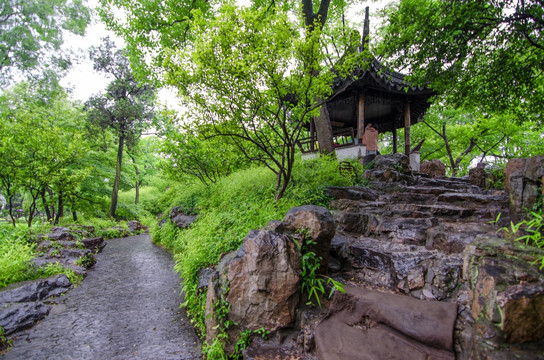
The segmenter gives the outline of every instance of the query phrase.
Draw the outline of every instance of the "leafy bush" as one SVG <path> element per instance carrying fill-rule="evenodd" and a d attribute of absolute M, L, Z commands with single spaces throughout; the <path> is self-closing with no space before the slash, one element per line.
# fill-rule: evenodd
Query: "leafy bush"
<path fill-rule="evenodd" d="M 137 205 L 124 203 L 119 203 L 116 210 L 116 216 L 118 219 L 127 220 L 125 221 L 135 220 L 139 219 L 139 217 L 144 215 L 143 213 Z"/>

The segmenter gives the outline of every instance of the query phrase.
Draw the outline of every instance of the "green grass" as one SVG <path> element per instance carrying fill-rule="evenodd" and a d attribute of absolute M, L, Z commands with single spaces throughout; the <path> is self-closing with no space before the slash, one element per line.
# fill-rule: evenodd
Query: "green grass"
<path fill-rule="evenodd" d="M 309 204 L 328 206 L 330 200 L 325 192 L 327 186 L 346 186 L 355 185 L 350 177 L 339 174 L 337 160 L 318 159 L 309 161 L 298 161 L 294 170 L 292 182 L 281 201 L 274 202 L 275 175 L 266 168 L 254 168 L 233 173 L 207 188 L 201 184 L 181 184 L 168 190 L 160 201 L 166 214 L 172 206 L 180 206 L 185 212 L 198 214 L 197 220 L 189 229 L 181 230 L 168 222 L 161 227 L 151 226 L 153 241 L 170 249 L 174 254 L 176 263 L 175 267 L 183 280 L 183 288 L 186 300 L 185 304 L 195 326 L 200 330 L 201 334 L 205 334 L 204 314 L 205 296 L 197 296 L 196 291 L 198 283 L 198 270 L 217 264 L 221 254 L 238 249 L 249 230 L 264 227 L 270 220 L 281 220 L 291 207 Z"/>

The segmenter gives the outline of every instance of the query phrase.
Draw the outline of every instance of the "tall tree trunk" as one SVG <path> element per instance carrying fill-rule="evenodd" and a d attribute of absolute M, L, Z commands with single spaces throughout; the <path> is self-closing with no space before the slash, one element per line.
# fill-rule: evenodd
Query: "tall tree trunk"
<path fill-rule="evenodd" d="M 333 139 L 333 134 L 326 102 L 321 107 L 319 116 L 314 119 L 317 133 L 317 138 L 319 145 L 319 152 L 323 154 L 335 154 Z"/>
<path fill-rule="evenodd" d="M 118 195 L 120 180 L 123 152 L 124 143 L 125 139 L 125 135 L 121 134 L 119 138 L 118 152 L 117 155 L 116 173 L 113 187 L 112 192 L 111 205 L 109 215 L 111 217 L 115 217 L 115 215 L 118 199 Z"/>
<path fill-rule="evenodd" d="M 56 225 L 58 225 L 60 218 L 63 217 L 64 207 L 64 200 L 62 192 L 59 193 L 58 206 L 57 212 L 54 223 Z"/>
<path fill-rule="evenodd" d="M 8 196 L 9 200 L 9 213 L 13 226 L 16 227 L 16 222 L 15 218 L 13 214 L 13 195 L 9 195 L 11 196 Z"/>
<path fill-rule="evenodd" d="M 33 200 L 29 208 L 29 212 L 27 224 L 30 229 L 34 216 L 34 214 L 36 207 L 36 203 L 37 197 L 34 197 L 33 195 Z"/>
<path fill-rule="evenodd" d="M 136 175 L 135 188 L 135 205 L 138 205 L 139 201 L 139 191 L 140 181 L 139 177 L 140 173 L 135 160 L 135 157 L 131 154 L 130 156 L 134 166 Z"/>
<path fill-rule="evenodd" d="M 55 208 L 53 198 L 54 200 L 54 194 L 51 188 L 47 186 L 46 190 L 49 195 L 49 201 L 51 205 L 50 206 L 51 221 L 54 219 L 55 215 Z"/>
<path fill-rule="evenodd" d="M 53 217 L 51 214 L 45 195 L 45 189 L 44 189 L 41 194 L 41 197 L 46 214 L 47 220 L 48 222 L 52 221 Z"/>
<path fill-rule="evenodd" d="M 72 211 L 73 221 L 76 222 L 77 222 L 77 211 L 73 210 Z"/>

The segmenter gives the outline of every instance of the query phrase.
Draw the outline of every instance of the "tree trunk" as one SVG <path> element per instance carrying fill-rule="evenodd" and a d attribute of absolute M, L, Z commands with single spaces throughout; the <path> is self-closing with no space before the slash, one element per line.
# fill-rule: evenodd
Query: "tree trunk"
<path fill-rule="evenodd" d="M 138 168 L 136 164 L 135 158 L 132 154 L 130 155 L 134 166 L 136 175 L 135 188 L 135 205 L 138 205 L 139 201 L 139 191 L 140 181 L 139 177 L 140 173 Z"/>
<path fill-rule="evenodd" d="M 32 203 L 29 208 L 29 212 L 27 224 L 30 229 L 34 216 L 34 214 L 36 207 L 36 203 L 37 197 L 33 197 L 33 199 Z"/>
<path fill-rule="evenodd" d="M 45 189 L 44 189 L 41 194 L 41 197 L 46 214 L 47 220 L 48 222 L 52 221 L 53 217 L 51 214 L 45 195 Z"/>
<path fill-rule="evenodd" d="M 139 201 L 139 182 L 137 179 L 135 186 L 136 184 L 135 191 L 135 205 L 138 205 Z"/>
<path fill-rule="evenodd" d="M 57 213 L 54 222 L 55 225 L 58 225 L 60 218 L 63 217 L 64 207 L 64 200 L 62 192 L 60 194 L 59 192 L 58 206 Z"/>
<path fill-rule="evenodd" d="M 50 215 L 51 213 L 50 221 L 52 221 L 54 219 L 55 215 L 55 208 L 53 198 L 54 198 L 54 194 L 51 188 L 47 187 L 46 190 L 48 192 L 49 196 L 49 200 L 51 204 L 50 207 Z"/>
<path fill-rule="evenodd" d="M 122 164 L 123 150 L 125 138 L 124 134 L 121 134 L 119 138 L 119 143 L 118 148 L 116 168 L 116 173 L 113 187 L 112 192 L 111 205 L 109 215 L 111 217 L 115 217 L 115 215 L 118 199 L 118 195 L 120 180 L 121 170 Z"/>
<path fill-rule="evenodd" d="M 7 197 L 9 197 L 9 214 L 12 221 L 13 226 L 16 227 L 16 221 L 14 216 L 13 215 L 13 195 Z"/>
<path fill-rule="evenodd" d="M 74 210 L 72 210 L 73 221 L 76 222 L 77 222 L 77 212 Z"/>
<path fill-rule="evenodd" d="M 325 154 L 335 154 L 333 139 L 333 134 L 326 103 L 321 106 L 319 117 L 315 118 L 315 122 L 317 134 L 317 138 L 319 145 L 319 149 L 320 153 Z"/>

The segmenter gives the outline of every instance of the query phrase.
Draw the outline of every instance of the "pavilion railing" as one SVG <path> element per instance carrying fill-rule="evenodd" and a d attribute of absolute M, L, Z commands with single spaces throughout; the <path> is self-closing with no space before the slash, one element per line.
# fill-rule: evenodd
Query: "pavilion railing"
<path fill-rule="evenodd" d="M 337 130 L 333 132 L 333 141 L 335 148 L 340 148 L 345 147 L 352 146 L 356 144 L 355 137 L 355 133 L 352 127 L 348 128 Z M 319 148 L 316 136 L 312 136 L 303 138 L 298 141 L 298 145 L 302 152 L 303 153 L 309 153 L 317 151 Z"/>

